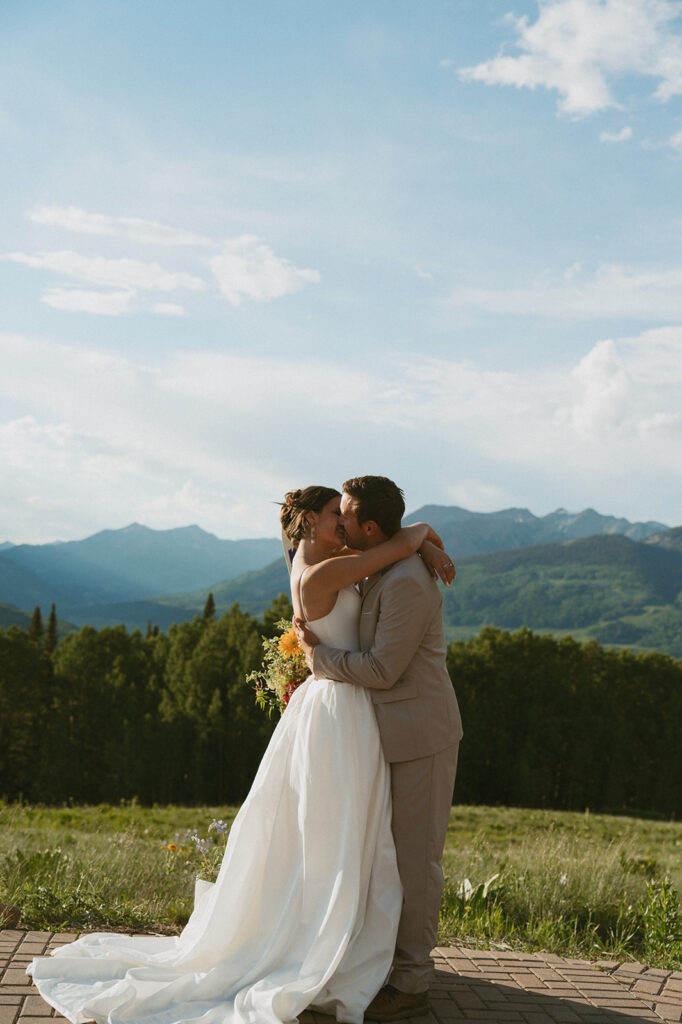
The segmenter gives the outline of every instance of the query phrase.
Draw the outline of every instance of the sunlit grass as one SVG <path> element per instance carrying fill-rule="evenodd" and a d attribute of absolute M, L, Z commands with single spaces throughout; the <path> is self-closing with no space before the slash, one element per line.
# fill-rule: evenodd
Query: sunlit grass
<path fill-rule="evenodd" d="M 679 912 L 678 895 L 682 889 L 682 824 L 612 816 L 504 808 L 454 807 L 444 857 L 446 884 L 441 917 L 440 940 L 503 948 L 540 949 L 561 954 L 596 957 L 605 955 L 643 959 L 655 965 L 679 966 L 682 960 L 682 917 Z"/>
<path fill-rule="evenodd" d="M 188 808 L 164 807 L 142 808 L 133 803 L 113 806 L 49 808 L 40 806 L 10 805 L 0 808 L 0 901 L 22 907 L 22 921 L 29 928 L 127 927 L 156 931 L 177 931 L 186 921 L 192 909 L 194 882 L 202 861 L 187 834 L 197 830 L 205 835 L 209 822 L 217 816 L 230 823 L 237 808 Z M 177 853 L 164 848 L 170 843 L 178 847 Z"/>
<path fill-rule="evenodd" d="M 682 823 L 636 818 L 523 809 L 458 806 L 452 810 L 444 859 L 446 882 L 438 941 L 518 949 L 540 949 L 567 955 L 633 958 L 673 968 L 682 964 L 682 922 L 678 895 L 682 889 Z M 191 913 L 195 877 L 202 866 L 199 854 L 188 835 L 195 830 L 205 836 L 211 819 L 232 820 L 237 808 L 139 807 L 135 803 L 116 806 L 48 808 L 19 805 L 0 806 L 0 901 L 21 906 L 24 926 L 55 929 L 122 928 L 149 931 L 178 931 Z"/>

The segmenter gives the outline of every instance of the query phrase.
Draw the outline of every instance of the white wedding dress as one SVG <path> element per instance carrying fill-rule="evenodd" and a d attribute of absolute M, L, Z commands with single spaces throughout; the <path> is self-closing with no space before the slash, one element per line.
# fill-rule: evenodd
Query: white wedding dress
<path fill-rule="evenodd" d="M 58 949 L 50 958 L 35 959 L 27 969 L 43 998 L 74 1024 L 91 1021 L 126 1024 L 277 1024 L 294 1021 L 306 1007 L 313 1007 L 352 1024 L 362 1023 L 364 1009 L 389 976 L 402 900 L 391 829 L 390 776 L 383 755 L 371 699 L 363 687 L 311 677 L 295 691 L 266 751 L 249 794 L 233 824 L 216 884 L 198 883 L 194 911 L 180 937 L 90 934 Z M 345 588 L 328 616 L 311 623 L 320 641 L 345 649 L 358 649 L 359 598 L 354 588 Z"/>

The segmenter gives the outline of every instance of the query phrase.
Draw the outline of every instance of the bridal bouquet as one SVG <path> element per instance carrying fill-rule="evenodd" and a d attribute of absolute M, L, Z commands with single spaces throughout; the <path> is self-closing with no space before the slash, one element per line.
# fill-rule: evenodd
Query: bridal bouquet
<path fill-rule="evenodd" d="M 262 668 L 251 673 L 246 680 L 255 689 L 257 705 L 272 715 L 273 709 L 283 713 L 293 692 L 310 674 L 303 653 L 290 620 L 283 619 L 276 623 L 279 634 L 272 638 L 262 637 L 264 654 Z"/>

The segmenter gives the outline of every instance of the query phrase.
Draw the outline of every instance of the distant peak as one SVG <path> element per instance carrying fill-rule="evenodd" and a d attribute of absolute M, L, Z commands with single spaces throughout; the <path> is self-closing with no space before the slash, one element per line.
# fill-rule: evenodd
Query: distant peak
<path fill-rule="evenodd" d="M 116 534 L 119 536 L 134 536 L 144 534 L 148 534 L 154 532 L 148 527 L 137 522 L 134 522 L 117 530 L 108 530 L 100 531 L 104 534 L 111 533 Z"/>
<path fill-rule="evenodd" d="M 164 531 L 170 534 L 197 537 L 214 537 L 217 536 L 205 530 L 196 524 L 191 524 L 191 525 L 173 528 L 166 531 Z"/>

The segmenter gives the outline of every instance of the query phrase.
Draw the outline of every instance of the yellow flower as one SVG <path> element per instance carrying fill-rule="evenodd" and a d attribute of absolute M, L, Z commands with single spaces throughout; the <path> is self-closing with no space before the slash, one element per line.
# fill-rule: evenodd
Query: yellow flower
<path fill-rule="evenodd" d="M 178 846 L 174 843 L 168 843 L 166 847 L 169 851 L 173 853 L 177 853 L 178 851 Z"/>
<path fill-rule="evenodd" d="M 289 658 L 293 656 L 298 649 L 298 642 L 295 631 L 292 627 L 280 637 L 278 644 L 279 649 L 284 658 Z"/>

